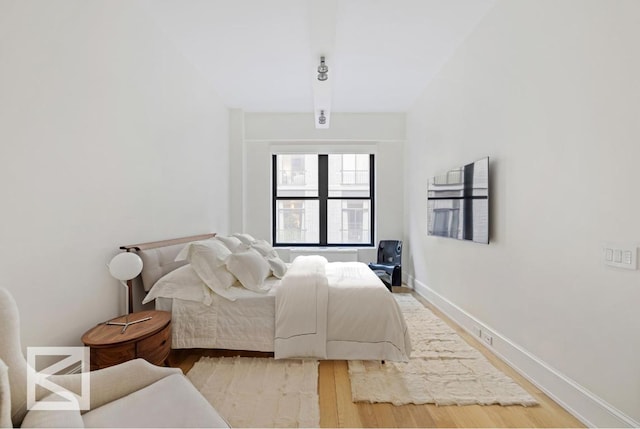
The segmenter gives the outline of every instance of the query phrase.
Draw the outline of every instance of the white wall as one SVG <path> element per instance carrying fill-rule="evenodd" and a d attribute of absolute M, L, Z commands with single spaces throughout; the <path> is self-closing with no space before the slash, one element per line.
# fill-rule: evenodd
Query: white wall
<path fill-rule="evenodd" d="M 16 298 L 22 317 L 23 345 L 79 345 L 82 332 L 124 310 L 120 284 L 108 274 L 106 264 L 117 252 L 120 245 L 228 229 L 228 111 L 204 80 L 169 43 L 146 14 L 143 1 L 87 2 L 83 0 L 56 2 L 3 0 L 0 4 L 0 191 L 0 286 L 7 287 Z"/>
<path fill-rule="evenodd" d="M 271 152 L 273 144 L 279 147 L 290 145 L 297 146 L 306 145 L 317 149 L 355 145 L 366 145 L 374 148 L 376 155 L 376 212 L 377 232 L 374 240 L 402 238 L 404 221 L 402 213 L 403 201 L 403 158 L 405 131 L 405 115 L 401 113 L 332 113 L 330 129 L 315 129 L 313 113 L 244 113 L 244 129 L 243 164 L 232 166 L 232 180 L 244 180 L 242 208 L 231 213 L 233 219 L 243 219 L 243 229 L 256 237 L 271 241 Z M 359 251 L 359 258 L 363 261 L 375 261 L 375 248 Z"/>
<path fill-rule="evenodd" d="M 404 262 L 416 282 L 416 288 L 496 332 L 495 350 L 505 355 L 514 351 L 538 361 L 531 376 L 542 367 L 561 384 L 539 378 L 535 380 L 587 422 L 602 426 L 637 425 L 640 420 L 640 343 L 637 310 L 640 299 L 640 272 L 604 267 L 600 245 L 605 241 L 640 243 L 640 200 L 638 196 L 638 161 L 640 157 L 640 52 L 636 43 L 640 40 L 640 2 L 629 0 L 612 1 L 588 0 L 499 1 L 433 81 L 408 114 L 405 166 L 408 247 L 411 257 Z M 491 244 L 484 245 L 426 236 L 426 185 L 429 177 L 486 155 L 491 156 Z M 591 398 L 592 406 L 582 405 L 580 395 Z M 563 392 L 562 382 L 571 392 Z"/>
<path fill-rule="evenodd" d="M 230 118 L 229 129 L 230 136 L 229 143 L 229 164 L 234 167 L 229 168 L 229 188 L 230 195 L 229 208 L 229 212 L 234 214 L 230 217 L 229 224 L 229 231 L 243 231 L 243 217 L 242 213 L 243 207 L 243 189 L 244 183 L 243 179 L 244 163 L 244 112 L 239 109 L 231 109 L 229 114 Z"/>

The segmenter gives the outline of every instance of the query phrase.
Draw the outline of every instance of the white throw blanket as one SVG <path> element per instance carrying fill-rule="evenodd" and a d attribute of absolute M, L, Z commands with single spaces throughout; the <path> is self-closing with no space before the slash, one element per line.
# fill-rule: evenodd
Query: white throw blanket
<path fill-rule="evenodd" d="M 326 360 L 327 319 L 328 299 L 328 284 L 325 272 L 326 258 L 320 256 L 312 255 L 310 256 L 299 256 L 289 268 L 276 292 L 276 309 L 274 353 L 276 359 L 296 357 L 312 357 Z"/>
<path fill-rule="evenodd" d="M 340 262 L 328 263 L 322 256 L 299 256 L 294 261 L 276 291 L 275 328 L 274 354 L 276 358 L 359 359 L 373 359 L 399 361 L 408 361 L 411 350 L 411 345 L 405 320 L 396 301 L 380 280 L 365 264 L 358 262 Z"/>

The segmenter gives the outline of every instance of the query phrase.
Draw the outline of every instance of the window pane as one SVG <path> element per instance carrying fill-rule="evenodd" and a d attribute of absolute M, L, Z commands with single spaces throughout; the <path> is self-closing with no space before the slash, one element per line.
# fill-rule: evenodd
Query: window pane
<path fill-rule="evenodd" d="M 277 154 L 277 196 L 282 197 L 318 197 L 318 155 L 312 154 Z"/>
<path fill-rule="evenodd" d="M 327 205 L 327 231 L 329 244 L 346 244 L 367 243 L 371 243 L 370 212 L 370 200 L 328 200 Z"/>
<path fill-rule="evenodd" d="M 319 202 L 316 200 L 278 200 L 276 210 L 276 243 L 319 243 Z"/>
<path fill-rule="evenodd" d="M 369 154 L 328 154 L 329 173 L 328 197 L 370 197 L 369 184 Z"/>

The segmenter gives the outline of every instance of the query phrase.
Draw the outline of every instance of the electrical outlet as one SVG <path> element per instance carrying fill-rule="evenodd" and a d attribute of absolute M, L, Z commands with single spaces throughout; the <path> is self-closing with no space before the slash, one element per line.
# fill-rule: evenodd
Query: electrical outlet
<path fill-rule="evenodd" d="M 491 334 L 487 332 L 482 332 L 481 335 L 481 337 L 485 343 L 491 346 L 493 342 L 493 338 Z"/>

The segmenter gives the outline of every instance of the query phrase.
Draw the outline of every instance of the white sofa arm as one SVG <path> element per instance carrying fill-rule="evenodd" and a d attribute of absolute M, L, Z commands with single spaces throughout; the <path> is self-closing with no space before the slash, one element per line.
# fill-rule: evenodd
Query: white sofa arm
<path fill-rule="evenodd" d="M 29 410 L 22 422 L 21 427 L 26 428 L 84 428 L 84 423 L 81 415 L 79 410 Z M 49 398 L 55 398 L 56 394 L 50 394 L 44 398 L 44 400 L 53 401 L 53 399 L 49 400 Z M 74 400 L 79 409 L 79 405 L 77 399 L 73 398 L 65 398 Z"/>
<path fill-rule="evenodd" d="M 91 372 L 91 409 L 96 408 L 137 391 L 154 383 L 161 379 L 174 374 L 182 374 L 181 369 L 156 366 L 143 359 L 137 359 L 115 366 Z"/>
<path fill-rule="evenodd" d="M 8 368 L 0 358 L 0 428 L 10 428 L 13 426 L 11 418 L 11 397 L 8 374 Z"/>
<path fill-rule="evenodd" d="M 94 409 L 132 393 L 150 385 L 161 379 L 173 374 L 183 374 L 179 368 L 160 367 L 152 364 L 143 359 L 135 359 L 114 366 L 90 372 L 90 409 Z M 48 377 L 51 381 L 75 393 L 80 395 L 80 380 L 81 374 L 73 374 Z"/>

